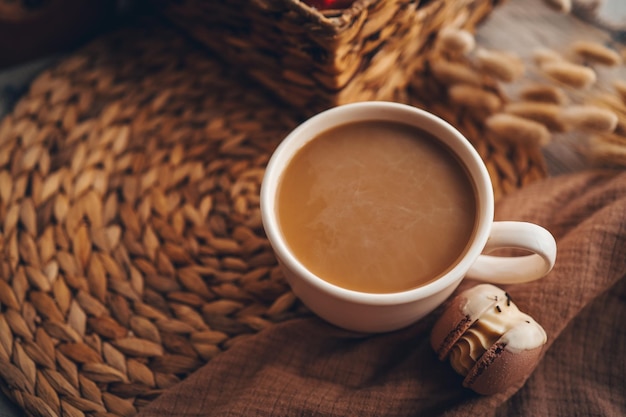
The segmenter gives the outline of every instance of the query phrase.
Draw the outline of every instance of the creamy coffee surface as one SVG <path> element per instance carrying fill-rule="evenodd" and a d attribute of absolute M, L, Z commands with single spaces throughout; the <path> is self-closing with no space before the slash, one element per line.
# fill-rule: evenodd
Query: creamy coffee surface
<path fill-rule="evenodd" d="M 477 214 L 477 204 L 473 185 L 464 167 L 450 151 L 429 133 L 404 124 L 380 121 L 369 121 L 348 124 L 326 131 L 299 150 L 284 172 L 278 189 L 277 206 L 280 227 L 290 249 L 304 266 L 319 277 L 338 286 L 357 291 L 373 293 L 389 293 L 403 291 L 423 285 L 437 278 L 453 267 L 465 252 L 474 232 Z"/>

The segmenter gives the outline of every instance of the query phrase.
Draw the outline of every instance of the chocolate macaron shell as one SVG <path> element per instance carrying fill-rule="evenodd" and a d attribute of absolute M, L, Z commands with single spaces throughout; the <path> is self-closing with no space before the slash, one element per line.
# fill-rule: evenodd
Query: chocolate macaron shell
<path fill-rule="evenodd" d="M 526 378 L 531 374 L 539 361 L 544 346 L 547 340 L 547 336 L 543 328 L 528 315 L 526 320 L 517 324 L 501 336 L 476 362 L 466 376 L 463 385 L 481 394 L 488 395 L 503 391 Z"/>
<path fill-rule="evenodd" d="M 463 385 L 482 395 L 490 395 L 502 392 L 512 386 L 525 380 L 532 372 L 537 365 L 539 361 L 543 347 L 543 345 L 533 349 L 514 352 L 506 349 L 506 346 L 500 343 L 496 343 L 486 352 L 479 359 L 463 381 Z"/>
<path fill-rule="evenodd" d="M 444 360 L 452 347 L 465 332 L 466 330 L 470 328 L 474 321 L 467 315 L 463 313 L 463 306 L 467 303 L 467 299 L 461 294 L 456 297 L 451 301 L 435 324 L 432 330 L 430 339 L 432 348 L 437 353 L 439 360 Z"/>
<path fill-rule="evenodd" d="M 453 298 L 447 305 L 444 311 L 432 329 L 430 339 L 432 348 L 437 354 L 440 360 L 444 360 L 447 356 L 451 349 L 458 340 L 475 322 L 486 310 L 495 306 L 498 300 L 497 295 L 503 297 L 505 293 L 500 289 L 490 284 L 481 284 L 462 292 Z"/>

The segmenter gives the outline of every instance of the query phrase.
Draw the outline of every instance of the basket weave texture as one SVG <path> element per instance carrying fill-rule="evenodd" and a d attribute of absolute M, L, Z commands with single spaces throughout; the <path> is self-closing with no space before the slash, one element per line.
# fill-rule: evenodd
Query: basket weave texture
<path fill-rule="evenodd" d="M 40 75 L 12 113 L 0 122 L 0 366 L 1 388 L 31 416 L 133 415 L 162 392 L 235 343 L 279 321 L 309 314 L 287 287 L 262 230 L 259 209 L 259 187 L 269 155 L 286 133 L 300 122 L 302 117 L 245 81 L 229 67 L 190 44 L 167 27 L 152 23 L 98 40 Z M 449 118 L 468 135 L 489 166 L 497 192 L 501 194 L 544 175 L 539 151 L 490 143 L 474 113 L 448 105 L 438 84 L 417 79 L 413 87 L 431 100 L 420 104 Z M 409 88 L 397 99 L 418 104 Z"/>
<path fill-rule="evenodd" d="M 356 0 L 351 7 L 344 10 L 319 11 L 298 0 L 233 0 L 229 1 L 177 0 L 160 0 L 164 14 L 192 36 L 215 51 L 230 64 L 246 69 L 249 74 L 284 100 L 310 114 L 336 105 L 365 100 L 388 100 L 407 86 L 418 64 L 418 58 L 428 51 L 437 32 L 443 27 L 452 26 L 470 29 L 493 9 L 498 0 Z"/>

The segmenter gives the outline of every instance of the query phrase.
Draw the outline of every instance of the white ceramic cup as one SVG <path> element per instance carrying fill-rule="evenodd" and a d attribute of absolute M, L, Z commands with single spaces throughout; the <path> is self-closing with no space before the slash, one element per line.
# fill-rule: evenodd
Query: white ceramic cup
<path fill-rule="evenodd" d="M 539 225 L 522 222 L 494 222 L 494 201 L 492 185 L 488 172 L 480 156 L 466 138 L 448 123 L 428 112 L 406 105 L 388 102 L 362 102 L 335 107 L 310 118 L 290 133 L 277 148 L 269 161 L 262 184 L 260 202 L 264 229 L 289 284 L 296 295 L 314 312 L 327 321 L 345 329 L 363 332 L 382 332 L 396 330 L 412 324 L 439 306 L 455 289 L 464 277 L 495 283 L 505 284 L 531 281 L 542 277 L 552 269 L 556 256 L 556 244 L 552 235 Z M 465 165 L 475 185 L 479 210 L 476 231 L 465 256 L 448 272 L 437 279 L 420 287 L 396 293 L 367 293 L 347 289 L 331 284 L 304 267 L 292 253 L 282 233 L 277 216 L 276 204 L 277 190 L 284 170 L 295 154 L 308 142 L 327 130 L 347 123 L 370 120 L 393 121 L 421 128 L 448 145 Z M 484 255 L 499 248 L 515 248 L 527 250 L 533 254 L 517 257 L 501 257 Z"/>

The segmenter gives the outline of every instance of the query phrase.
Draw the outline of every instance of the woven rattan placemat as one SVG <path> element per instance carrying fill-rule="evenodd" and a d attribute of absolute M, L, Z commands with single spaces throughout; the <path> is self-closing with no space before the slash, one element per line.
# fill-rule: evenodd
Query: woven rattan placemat
<path fill-rule="evenodd" d="M 263 169 L 274 147 L 301 118 L 220 62 L 161 24 L 150 23 L 140 28 L 118 32 L 94 43 L 41 74 L 12 113 L 0 123 L 0 364 L 1 388 L 30 415 L 133 415 L 155 397 L 237 341 L 277 322 L 308 313 L 286 286 L 262 230 L 258 202 Z M 499 195 L 543 175 L 540 152 L 487 142 L 472 114 L 449 107 L 435 83 L 417 81 L 415 86 L 429 102 L 429 108 L 450 119 L 469 136 L 489 166 Z M 413 100 L 409 93 L 398 99 Z"/>

